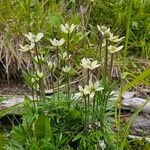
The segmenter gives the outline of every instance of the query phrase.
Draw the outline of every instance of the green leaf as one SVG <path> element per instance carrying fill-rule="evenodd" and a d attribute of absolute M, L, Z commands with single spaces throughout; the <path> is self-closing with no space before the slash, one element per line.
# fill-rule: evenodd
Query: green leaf
<path fill-rule="evenodd" d="M 129 84 L 123 88 L 123 89 L 121 94 L 125 92 L 140 82 L 142 82 L 142 81 L 150 76 L 150 68 L 148 68 L 148 69 L 144 71 L 139 75 L 131 82 L 129 83 L 131 84 Z"/>
<path fill-rule="evenodd" d="M 58 27 L 61 23 L 62 21 L 60 20 L 62 20 L 60 16 L 59 18 L 59 16 L 55 14 L 49 13 L 48 16 L 49 20 L 48 18 L 48 22 L 50 25 L 56 27 L 54 26 Z"/>
<path fill-rule="evenodd" d="M 4 150 L 4 147 L 6 143 L 6 138 L 2 135 L 0 133 L 0 144 L 1 142 L 0 146 L 0 150 Z"/>
<path fill-rule="evenodd" d="M 83 146 L 84 150 L 86 150 L 86 141 L 84 139 L 83 144 Z"/>
<path fill-rule="evenodd" d="M 82 137 L 82 133 L 81 135 L 80 133 L 76 135 L 72 141 L 73 142 L 78 140 Z"/>
<path fill-rule="evenodd" d="M 61 141 L 63 136 L 62 131 L 59 135 L 59 141 Z"/>
<path fill-rule="evenodd" d="M 48 118 L 48 116 L 42 114 L 42 115 L 39 116 L 35 123 L 35 134 L 37 139 L 50 138 L 52 137 L 51 129 L 50 122 L 50 118 Z"/>

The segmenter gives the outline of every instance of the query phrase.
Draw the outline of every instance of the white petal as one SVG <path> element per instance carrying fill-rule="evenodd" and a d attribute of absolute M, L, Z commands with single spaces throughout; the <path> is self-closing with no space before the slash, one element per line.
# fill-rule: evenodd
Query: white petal
<path fill-rule="evenodd" d="M 92 91 L 89 96 L 92 100 L 93 98 L 95 94 L 95 93 L 96 92 Z"/>
<path fill-rule="evenodd" d="M 58 40 L 54 38 L 53 41 L 51 38 L 50 41 L 53 46 L 60 46 L 64 44 L 65 41 L 62 37 L 62 39 L 58 41 Z"/>
<path fill-rule="evenodd" d="M 62 37 L 62 39 L 58 41 L 57 46 L 60 46 L 64 44 L 65 41 Z"/>
<path fill-rule="evenodd" d="M 123 45 L 119 47 L 118 46 L 117 51 L 120 51 L 123 47 Z"/>
<path fill-rule="evenodd" d="M 110 33 L 111 36 L 110 28 L 109 28 L 104 32 L 106 32 Z"/>
<path fill-rule="evenodd" d="M 41 78 L 44 76 L 43 72 L 41 72 L 37 71 L 37 75 L 40 79 Z"/>
<path fill-rule="evenodd" d="M 80 92 L 77 93 L 73 96 L 76 98 L 82 97 L 84 95 Z"/>
<path fill-rule="evenodd" d="M 70 33 L 72 33 L 76 26 L 77 25 L 72 24 L 70 28 Z"/>
<path fill-rule="evenodd" d="M 66 33 L 67 35 L 68 33 L 68 31 L 65 26 L 61 24 L 61 28 L 62 32 Z"/>
<path fill-rule="evenodd" d="M 83 90 L 85 95 L 90 94 L 91 90 L 89 87 L 90 86 L 85 86 L 84 90 Z"/>
<path fill-rule="evenodd" d="M 97 59 L 96 61 L 93 61 L 92 64 L 94 67 L 97 63 Z"/>
<path fill-rule="evenodd" d="M 89 87 L 93 87 L 93 84 L 91 80 L 89 80 Z"/>
<path fill-rule="evenodd" d="M 80 84 L 78 87 L 80 91 L 83 91 L 83 88 Z"/>
<path fill-rule="evenodd" d="M 67 52 L 64 52 L 63 55 L 62 59 L 63 57 L 63 59 L 67 57 Z"/>
<path fill-rule="evenodd" d="M 30 50 L 29 47 L 29 45 L 25 45 L 25 46 L 20 45 L 21 48 L 17 50 L 20 50 L 18 51 L 26 52 Z"/>
<path fill-rule="evenodd" d="M 35 44 L 36 43 L 31 43 L 31 45 L 29 47 L 30 50 L 34 48 Z"/>
<path fill-rule="evenodd" d="M 105 88 L 101 87 L 99 87 L 94 90 L 98 91 L 101 91 Z"/>
<path fill-rule="evenodd" d="M 93 61 L 95 62 L 92 62 L 92 66 L 91 70 L 92 70 L 100 66 L 100 64 L 97 64 L 97 61 Z"/>
<path fill-rule="evenodd" d="M 35 35 L 34 35 L 30 32 L 27 34 L 24 35 L 28 38 L 29 41 L 34 42 L 34 39 Z"/>
<path fill-rule="evenodd" d="M 44 34 L 42 33 L 38 33 L 36 37 L 35 42 L 37 42 L 41 40 L 44 36 Z"/>
<path fill-rule="evenodd" d="M 98 30 L 100 31 L 101 29 L 99 25 L 97 25 Z"/>
<path fill-rule="evenodd" d="M 94 84 L 95 89 L 99 87 L 100 84 L 99 81 L 96 81 Z"/>
<path fill-rule="evenodd" d="M 65 27 L 68 31 L 69 27 L 69 26 L 66 22 L 65 24 Z"/>

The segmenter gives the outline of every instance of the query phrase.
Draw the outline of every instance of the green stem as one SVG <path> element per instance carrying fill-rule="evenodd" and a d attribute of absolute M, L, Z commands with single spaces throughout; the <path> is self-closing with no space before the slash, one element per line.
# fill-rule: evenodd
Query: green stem
<path fill-rule="evenodd" d="M 70 65 L 69 53 L 70 45 L 70 33 L 68 33 L 67 36 L 67 60 L 68 64 L 67 62 L 68 68 Z M 68 92 L 67 90 L 68 96 L 68 102 L 70 99 L 70 82 L 69 84 L 70 80 L 69 77 L 69 73 L 67 73 L 67 84 Z"/>
<path fill-rule="evenodd" d="M 57 57 L 57 66 L 59 70 L 60 65 L 59 67 L 60 63 L 59 65 L 59 50 L 57 46 L 57 53 L 56 51 L 57 55 L 56 53 Z M 57 89 L 58 99 L 59 101 L 59 74 L 57 80 L 58 80 L 57 83 Z"/>
<path fill-rule="evenodd" d="M 34 94 L 34 89 L 32 85 L 31 90 L 32 97 L 33 103 L 33 105 L 34 111 L 36 107 Z"/>
<path fill-rule="evenodd" d="M 68 33 L 67 36 L 67 64 L 69 68 L 70 63 L 69 59 L 69 55 L 70 43 L 70 33 Z"/>
<path fill-rule="evenodd" d="M 132 0 L 129 0 L 128 7 L 127 17 L 126 30 L 125 46 L 123 53 L 123 63 L 122 74 L 124 74 L 126 66 L 126 62 L 127 56 L 126 58 L 127 54 L 128 45 L 130 30 L 131 20 L 132 4 Z M 117 132 L 118 136 L 117 149 L 118 150 L 120 149 L 119 144 L 118 145 L 120 138 L 119 140 L 120 134 L 120 128 L 121 118 L 120 120 L 121 112 L 121 106 L 122 100 L 121 95 L 118 100 L 118 103 L 116 105 L 115 112 L 115 116 L 116 122 L 118 133 Z M 124 80 L 125 79 L 121 78 L 120 89 L 121 94 L 122 92 L 123 84 Z"/>
<path fill-rule="evenodd" d="M 54 93 L 54 86 L 53 77 L 52 70 L 49 71 L 51 71 L 50 76 L 50 80 L 52 81 L 50 81 L 52 85 L 53 93 L 53 100 L 55 100 Z"/>
<path fill-rule="evenodd" d="M 93 121 L 94 121 L 96 117 L 95 118 L 96 114 L 95 116 L 96 111 L 95 108 L 96 110 L 95 106 L 96 102 L 94 97 L 93 102 Z"/>
<path fill-rule="evenodd" d="M 98 97 L 96 100 L 96 109 L 95 107 L 96 114 L 96 118 L 99 110 L 99 108 L 98 110 L 99 106 L 101 106 L 99 103 Z M 100 110 L 101 112 L 101 109 Z"/>
<path fill-rule="evenodd" d="M 44 109 L 46 107 L 45 98 L 45 94 L 44 81 L 43 77 L 39 79 L 39 90 L 40 100 L 43 100 Z M 36 43 L 35 44 L 35 48 L 37 59 L 38 63 L 37 61 L 38 65 L 37 63 L 38 67 L 38 69 L 41 73 L 42 71 L 42 65 L 41 64 L 39 55 L 40 55 L 38 51 L 38 47 Z"/>
<path fill-rule="evenodd" d="M 69 72 L 67 75 L 67 79 L 68 85 L 67 83 L 68 93 L 68 102 L 70 99 L 70 86 L 69 81 L 70 83 L 69 76 Z"/>
<path fill-rule="evenodd" d="M 106 39 L 106 47 L 105 54 L 105 58 L 104 62 L 105 60 L 104 65 L 104 76 L 103 74 L 104 83 L 106 84 L 107 79 L 107 75 L 108 61 L 108 39 Z"/>
<path fill-rule="evenodd" d="M 111 55 L 110 66 L 109 78 L 111 81 L 111 74 L 113 65 L 113 61 L 114 55 L 113 52 Z"/>
<path fill-rule="evenodd" d="M 33 106 L 35 110 L 36 106 L 36 105 L 34 93 L 34 88 L 32 84 L 31 86 L 31 93 L 33 101 Z M 33 72 L 35 72 L 35 66 L 33 61 L 31 61 L 32 67 Z M 30 50 L 29 53 L 30 59 L 32 59 L 32 56 Z"/>
<path fill-rule="evenodd" d="M 98 46 L 98 51 L 96 52 L 100 55 L 97 56 L 99 56 L 98 61 L 99 59 L 99 63 L 101 63 L 101 55 L 102 45 L 101 40 Z M 101 75 L 101 70 L 99 66 L 98 73 L 98 78 L 100 81 Z"/>
<path fill-rule="evenodd" d="M 90 106 L 90 98 L 88 93 L 88 111 L 87 109 L 88 113 L 87 111 L 88 116 L 88 120 L 89 122 L 89 118 Z M 89 86 L 90 74 L 90 70 L 88 68 L 87 73 L 87 82 Z"/>
<path fill-rule="evenodd" d="M 102 51 L 101 53 L 102 47 L 102 43 L 100 41 L 99 48 L 99 60 L 101 63 L 101 55 Z"/>
<path fill-rule="evenodd" d="M 86 128 L 87 120 L 87 100 L 85 96 L 84 96 L 85 108 L 85 126 Z"/>

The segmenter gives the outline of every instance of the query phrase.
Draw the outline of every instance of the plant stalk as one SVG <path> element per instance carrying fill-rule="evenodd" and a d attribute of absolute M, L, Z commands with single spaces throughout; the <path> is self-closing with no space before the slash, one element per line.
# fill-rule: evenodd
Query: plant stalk
<path fill-rule="evenodd" d="M 59 50 L 57 45 L 56 56 L 57 54 L 56 58 L 57 56 L 57 64 L 58 70 L 60 66 L 59 61 Z M 57 97 L 59 101 L 59 74 L 57 80 L 58 80 L 57 83 L 57 91 L 58 97 Z"/>
<path fill-rule="evenodd" d="M 110 66 L 109 78 L 111 82 L 111 75 L 113 64 L 114 54 L 112 53 L 111 55 Z"/>
<path fill-rule="evenodd" d="M 107 80 L 107 76 L 108 62 L 108 39 L 106 39 L 106 47 L 105 54 L 104 67 L 104 71 L 103 78 L 105 85 Z"/>

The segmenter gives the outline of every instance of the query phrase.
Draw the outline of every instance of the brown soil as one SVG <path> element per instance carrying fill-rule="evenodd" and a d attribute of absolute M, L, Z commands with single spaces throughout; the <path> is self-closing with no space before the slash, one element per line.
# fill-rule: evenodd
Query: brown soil
<path fill-rule="evenodd" d="M 19 83 L 19 80 L 18 82 L 14 82 L 9 84 L 5 81 L 3 82 L 1 82 L 0 85 L 0 96 L 7 95 L 25 95 L 30 93 L 30 91 L 26 86 L 24 83 Z"/>

